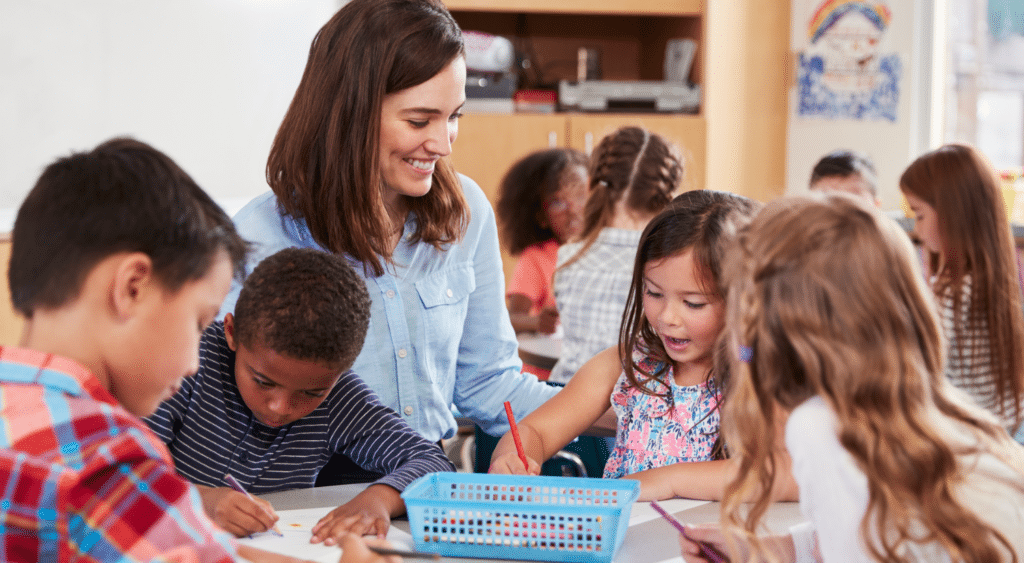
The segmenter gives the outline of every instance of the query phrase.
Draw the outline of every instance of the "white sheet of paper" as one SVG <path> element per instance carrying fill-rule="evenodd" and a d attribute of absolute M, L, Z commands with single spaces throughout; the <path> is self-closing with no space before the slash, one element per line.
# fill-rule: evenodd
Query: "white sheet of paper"
<path fill-rule="evenodd" d="M 320 519 L 333 509 L 333 506 L 307 509 L 281 510 L 276 511 L 280 518 L 277 526 L 283 536 L 278 536 L 270 532 L 255 535 L 249 538 L 242 538 L 238 542 L 269 551 L 324 563 L 337 563 L 342 553 L 339 547 L 310 543 L 312 528 Z M 413 549 L 413 541 L 411 535 L 393 526 L 389 530 L 387 539 L 396 549 Z"/>
<path fill-rule="evenodd" d="M 660 518 L 660 516 L 651 506 L 649 502 L 635 502 L 631 510 L 629 526 L 632 526 L 655 519 Z M 659 505 L 671 514 L 676 514 L 679 512 L 697 507 L 708 503 L 710 501 L 676 498 L 667 500 L 658 501 Z"/>

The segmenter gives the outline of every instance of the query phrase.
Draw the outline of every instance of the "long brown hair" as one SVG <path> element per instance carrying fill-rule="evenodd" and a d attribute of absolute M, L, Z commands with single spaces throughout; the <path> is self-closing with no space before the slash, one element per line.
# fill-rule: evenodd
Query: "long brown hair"
<path fill-rule="evenodd" d="M 1024 318 L 1015 249 L 1001 194 L 994 173 L 978 152 L 968 146 L 955 144 L 941 147 L 916 159 L 904 172 L 899 180 L 901 189 L 918 197 L 934 209 L 938 219 L 938 230 L 944 246 L 942 271 L 935 271 L 940 262 L 938 253 L 928 253 L 936 279 L 933 289 L 938 297 L 951 297 L 953 311 L 962 311 L 964 276 L 971 276 L 969 306 L 966 319 L 954 314 L 954 334 L 964 329 L 979 330 L 988 334 L 988 353 L 996 390 L 996 402 L 1000 415 L 1019 424 L 1022 418 L 1021 403 L 1024 399 Z M 959 347 L 949 353 L 969 358 L 975 351 Z M 1012 403 L 1012 412 L 1004 412 L 1008 403 Z M 970 326 L 960 326 L 965 320 Z"/>
<path fill-rule="evenodd" d="M 671 385 L 664 380 L 664 373 L 649 373 L 634 361 L 632 353 L 636 349 L 664 366 L 671 362 L 660 338 L 648 320 L 643 309 L 644 277 L 648 264 L 678 255 L 688 250 L 692 250 L 694 266 L 699 270 L 697 277 L 708 295 L 725 296 L 720 284 L 721 264 L 725 244 L 739 222 L 746 220 L 760 206 L 758 202 L 736 194 L 707 190 L 694 190 L 682 194 L 673 199 L 666 209 L 650 221 L 641 235 L 635 259 L 631 284 L 619 332 L 619 353 L 625 375 L 632 386 L 650 395 L 647 381 L 656 380 L 664 384 L 667 402 L 671 397 Z"/>
<path fill-rule="evenodd" d="M 677 148 L 661 136 L 638 126 L 626 126 L 604 137 L 591 154 L 589 174 L 590 194 L 584 209 L 583 229 L 579 239 L 583 243 L 577 253 L 559 267 L 564 268 L 580 259 L 594 243 L 602 229 L 611 224 L 615 216 L 616 204 L 624 198 L 627 209 L 649 216 L 658 213 L 669 203 L 680 188 L 683 176 L 683 165 Z"/>
<path fill-rule="evenodd" d="M 393 225 L 385 207 L 378 149 L 380 138 L 381 106 L 385 95 L 413 87 L 432 78 L 464 52 L 461 29 L 438 0 L 351 0 L 324 25 L 314 38 L 302 79 L 274 140 L 267 163 L 267 180 L 286 214 L 305 221 L 316 242 L 335 253 L 345 253 L 362 262 L 375 275 L 381 275 L 392 254 L 389 241 L 400 225 Z M 447 157 L 437 163 L 430 192 L 422 197 L 404 199 L 418 220 L 414 239 L 438 247 L 459 240 L 465 231 L 470 215 L 457 176 Z"/>
<path fill-rule="evenodd" d="M 739 468 L 727 489 L 722 508 L 723 520 L 759 549 L 755 532 L 771 500 L 771 486 L 783 463 L 772 445 L 778 443 L 778 417 L 813 396 L 820 396 L 835 414 L 838 440 L 866 476 L 869 500 L 860 531 L 864 544 L 878 561 L 906 561 L 901 545 L 926 538 L 941 545 L 955 561 L 997 561 L 1009 541 L 958 500 L 957 490 L 963 478 L 957 455 L 990 451 L 1024 473 L 1010 452 L 1017 447 L 991 414 L 959 400 L 943 373 L 943 340 L 936 310 L 906 234 L 894 223 L 845 193 L 817 198 L 789 198 L 769 203 L 737 237 L 726 258 L 727 312 L 723 342 L 729 351 L 724 356 L 731 378 L 722 418 L 727 445 Z M 937 418 L 952 420 L 970 430 L 978 444 L 956 444 L 933 424 Z M 743 506 L 748 498 L 757 499 L 752 506 Z"/>

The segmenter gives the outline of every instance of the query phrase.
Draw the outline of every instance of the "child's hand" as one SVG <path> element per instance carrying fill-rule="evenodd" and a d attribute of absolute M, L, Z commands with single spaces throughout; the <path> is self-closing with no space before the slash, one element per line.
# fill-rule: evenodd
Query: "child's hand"
<path fill-rule="evenodd" d="M 488 470 L 488 473 L 497 474 L 534 475 L 540 475 L 541 467 L 538 462 L 527 456 L 529 466 L 524 468 L 523 463 L 516 451 L 505 454 L 493 459 L 492 463 Z"/>
<path fill-rule="evenodd" d="M 206 512 L 211 519 L 220 527 L 238 537 L 243 537 L 254 533 L 267 531 L 273 527 L 279 518 L 274 511 L 270 503 L 262 499 L 249 496 L 226 487 L 213 487 L 197 486 Z"/>
<path fill-rule="evenodd" d="M 730 561 L 730 558 L 722 554 L 727 553 L 726 542 L 719 528 L 715 527 L 702 527 L 686 526 L 686 535 L 679 534 L 678 540 L 680 545 L 682 558 L 688 563 L 703 562 Z M 737 561 L 747 561 L 746 553 L 737 559 Z"/>
<path fill-rule="evenodd" d="M 404 505 L 399 492 L 390 486 L 377 484 L 370 486 L 349 502 L 333 510 L 321 519 L 312 529 L 312 544 L 323 541 L 325 545 L 335 545 L 345 533 L 361 535 L 375 535 L 381 538 L 386 536 L 390 526 L 390 517 L 404 512 Z"/>
<path fill-rule="evenodd" d="M 554 306 L 545 306 L 538 314 L 537 323 L 538 321 L 538 332 L 545 334 L 551 334 L 555 332 L 559 319 L 559 314 L 557 308 Z"/>
<path fill-rule="evenodd" d="M 687 563 L 725 561 L 750 561 L 750 547 L 746 541 L 737 539 L 735 547 L 739 552 L 733 552 L 721 529 L 717 526 L 694 526 L 686 525 L 686 536 L 679 534 L 679 541 L 682 557 Z M 764 536 L 759 538 L 764 548 L 772 553 L 774 558 L 770 560 L 786 563 L 792 563 L 796 561 L 796 556 L 792 536 L 788 535 Z M 765 561 L 760 556 L 756 561 Z"/>
<path fill-rule="evenodd" d="M 387 541 L 376 538 L 363 538 L 353 534 L 343 534 L 338 542 L 343 553 L 339 563 L 401 563 L 401 558 L 397 556 L 385 556 L 379 555 L 369 550 L 368 546 L 372 545 L 378 547 L 393 547 Z"/>

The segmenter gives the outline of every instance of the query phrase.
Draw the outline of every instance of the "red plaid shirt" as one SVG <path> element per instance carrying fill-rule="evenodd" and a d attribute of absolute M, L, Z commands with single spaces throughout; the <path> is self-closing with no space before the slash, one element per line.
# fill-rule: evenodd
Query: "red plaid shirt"
<path fill-rule="evenodd" d="M 226 532 L 220 531 L 204 513 L 197 491 L 176 474 L 168 451 L 141 421 L 123 409 L 88 370 L 72 360 L 25 349 L 0 347 L 0 557 L 4 561 L 182 561 L 233 561 L 234 541 Z"/>

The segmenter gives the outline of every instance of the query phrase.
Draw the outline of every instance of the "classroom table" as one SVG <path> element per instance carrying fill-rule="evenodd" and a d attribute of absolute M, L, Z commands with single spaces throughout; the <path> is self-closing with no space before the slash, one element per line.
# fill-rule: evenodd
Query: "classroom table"
<path fill-rule="evenodd" d="M 648 503 L 638 502 L 633 506 L 631 522 L 622 545 L 613 560 L 614 563 L 658 563 L 668 561 L 680 561 L 677 533 L 668 523 L 656 516 Z M 287 491 L 260 495 L 279 510 L 338 506 L 350 500 L 364 488 L 366 484 L 354 484 Z M 689 501 L 678 499 L 663 503 L 680 521 L 697 524 L 718 521 L 720 505 L 716 502 Z M 767 529 L 774 532 L 784 532 L 792 525 L 804 520 L 795 502 L 783 502 L 771 506 L 766 516 Z M 442 557 L 443 561 L 471 563 L 496 563 L 510 560 Z M 409 533 L 409 524 L 406 519 L 392 521 L 392 526 Z"/>
<path fill-rule="evenodd" d="M 525 333 L 517 336 L 520 357 L 524 363 L 532 365 L 544 370 L 549 370 L 555 365 L 561 354 L 562 338 L 549 335 Z"/>

